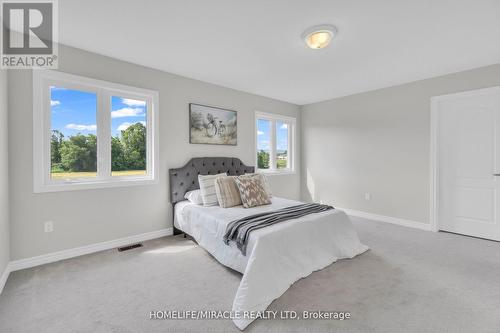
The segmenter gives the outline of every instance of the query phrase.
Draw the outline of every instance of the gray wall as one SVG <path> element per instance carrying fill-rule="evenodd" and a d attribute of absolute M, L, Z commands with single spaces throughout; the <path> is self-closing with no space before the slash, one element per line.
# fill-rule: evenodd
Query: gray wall
<path fill-rule="evenodd" d="M 500 85 L 500 64 L 477 69 L 345 97 L 339 98 L 302 107 L 302 175 L 303 199 L 308 200 L 322 201 L 341 207 L 382 215 L 429 223 L 430 149 L 430 97 L 440 95 Z M 367 201 L 363 195 L 371 192 L 371 200 Z"/>
<path fill-rule="evenodd" d="M 0 70 L 0 276 L 2 275 L 9 261 L 10 254 L 9 216 L 9 187 L 8 164 L 8 132 L 7 127 L 8 123 L 7 102 L 7 70 Z"/>
<path fill-rule="evenodd" d="M 60 71 L 123 84 L 156 90 L 160 92 L 160 166 L 161 178 L 160 185 L 40 194 L 33 194 L 32 161 L 32 72 L 24 70 L 12 71 L 9 77 L 9 130 L 11 177 L 11 256 L 14 260 L 162 229 L 172 225 L 168 196 L 167 175 L 168 168 L 181 166 L 193 156 L 237 156 L 250 166 L 255 161 L 254 110 L 299 117 L 299 107 L 294 105 L 193 80 L 71 48 L 60 46 Z M 236 147 L 229 146 L 189 145 L 188 102 L 193 102 L 224 107 L 238 111 L 238 143 Z M 300 172 L 296 174 L 271 177 L 271 184 L 277 195 L 293 198 L 300 198 Z M 54 222 L 54 233 L 43 233 L 43 222 L 49 220 Z"/>

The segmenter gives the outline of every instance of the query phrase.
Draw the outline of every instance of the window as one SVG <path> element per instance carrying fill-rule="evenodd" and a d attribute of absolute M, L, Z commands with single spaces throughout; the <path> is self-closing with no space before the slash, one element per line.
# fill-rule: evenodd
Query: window
<path fill-rule="evenodd" d="M 147 144 L 146 140 L 147 136 L 147 100 L 140 100 L 130 99 L 117 96 L 111 96 L 111 130 L 112 134 L 111 141 L 111 173 L 112 177 L 138 175 L 147 176 Z"/>
<path fill-rule="evenodd" d="M 158 96 L 157 92 L 46 70 L 33 70 L 34 157 L 34 192 L 45 192 L 147 184 L 157 183 L 158 142 L 157 138 Z"/>
<path fill-rule="evenodd" d="M 50 133 L 51 139 L 50 153 L 51 159 L 50 179 L 55 180 L 67 180 L 77 178 L 97 178 L 97 93 L 71 89 L 67 89 L 57 86 L 50 86 L 51 129 Z"/>
<path fill-rule="evenodd" d="M 262 172 L 279 173 L 289 173 L 294 171 L 293 149 L 296 119 L 279 115 L 256 112 L 256 163 L 258 171 Z"/>

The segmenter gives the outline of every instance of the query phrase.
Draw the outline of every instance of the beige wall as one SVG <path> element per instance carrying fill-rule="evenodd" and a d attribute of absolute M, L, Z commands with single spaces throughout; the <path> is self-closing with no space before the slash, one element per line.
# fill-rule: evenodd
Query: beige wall
<path fill-rule="evenodd" d="M 8 122 L 8 116 L 7 109 L 8 105 L 7 96 L 7 70 L 0 70 L 0 276 L 2 275 L 9 261 L 10 255 L 9 209 L 9 188 L 8 165 L 8 130 L 7 126 Z"/>
<path fill-rule="evenodd" d="M 429 223 L 430 141 L 430 98 L 433 96 L 500 85 L 500 64 L 482 68 L 335 99 L 302 107 L 302 175 L 303 199 L 327 202 L 336 206 L 382 215 Z M 365 193 L 371 193 L 371 200 L 367 201 L 364 197 Z"/>
<path fill-rule="evenodd" d="M 32 73 L 25 70 L 11 71 L 9 78 L 10 113 L 9 128 L 11 171 L 11 256 L 14 260 L 162 229 L 172 225 L 168 196 L 167 172 L 169 168 L 183 166 L 191 157 L 208 156 L 228 156 L 239 157 L 248 165 L 254 165 L 255 158 L 254 115 L 255 110 L 299 117 L 299 107 L 294 105 L 170 74 L 71 48 L 60 46 L 60 71 L 123 84 L 160 91 L 160 185 L 38 194 L 33 194 L 32 157 Z M 234 146 L 189 145 L 188 102 L 193 102 L 224 107 L 238 111 L 238 145 Z M 277 195 L 293 198 L 300 198 L 300 174 L 271 177 L 271 183 Z M 43 233 L 43 223 L 49 220 L 54 222 L 54 233 Z"/>

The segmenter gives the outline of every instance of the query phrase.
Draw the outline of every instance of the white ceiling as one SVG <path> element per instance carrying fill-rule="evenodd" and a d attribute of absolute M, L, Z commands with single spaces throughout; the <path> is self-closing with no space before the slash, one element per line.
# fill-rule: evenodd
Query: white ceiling
<path fill-rule="evenodd" d="M 500 0 L 293 0 L 253 0 L 249 1 L 211 0 L 142 1 L 138 0 L 63 0 L 59 2 L 60 20 L 60 43 L 188 77 L 301 105 L 328 99 L 492 64 L 500 62 Z M 307 49 L 300 38 L 301 33 L 310 26 L 324 23 L 335 24 L 340 32 L 328 48 L 321 50 Z"/>

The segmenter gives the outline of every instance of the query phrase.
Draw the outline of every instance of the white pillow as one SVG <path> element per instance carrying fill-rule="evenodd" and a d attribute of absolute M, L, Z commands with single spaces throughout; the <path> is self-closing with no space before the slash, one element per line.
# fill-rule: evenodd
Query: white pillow
<path fill-rule="evenodd" d="M 225 173 L 214 175 L 198 175 L 198 179 L 203 203 L 204 206 L 213 206 L 218 205 L 218 200 L 215 188 L 215 179 L 219 177 L 224 177 L 228 175 Z"/>
<path fill-rule="evenodd" d="M 197 190 L 188 191 L 185 195 L 184 198 L 191 202 L 192 203 L 198 205 L 202 205 L 203 203 L 201 192 L 198 188 Z"/>

